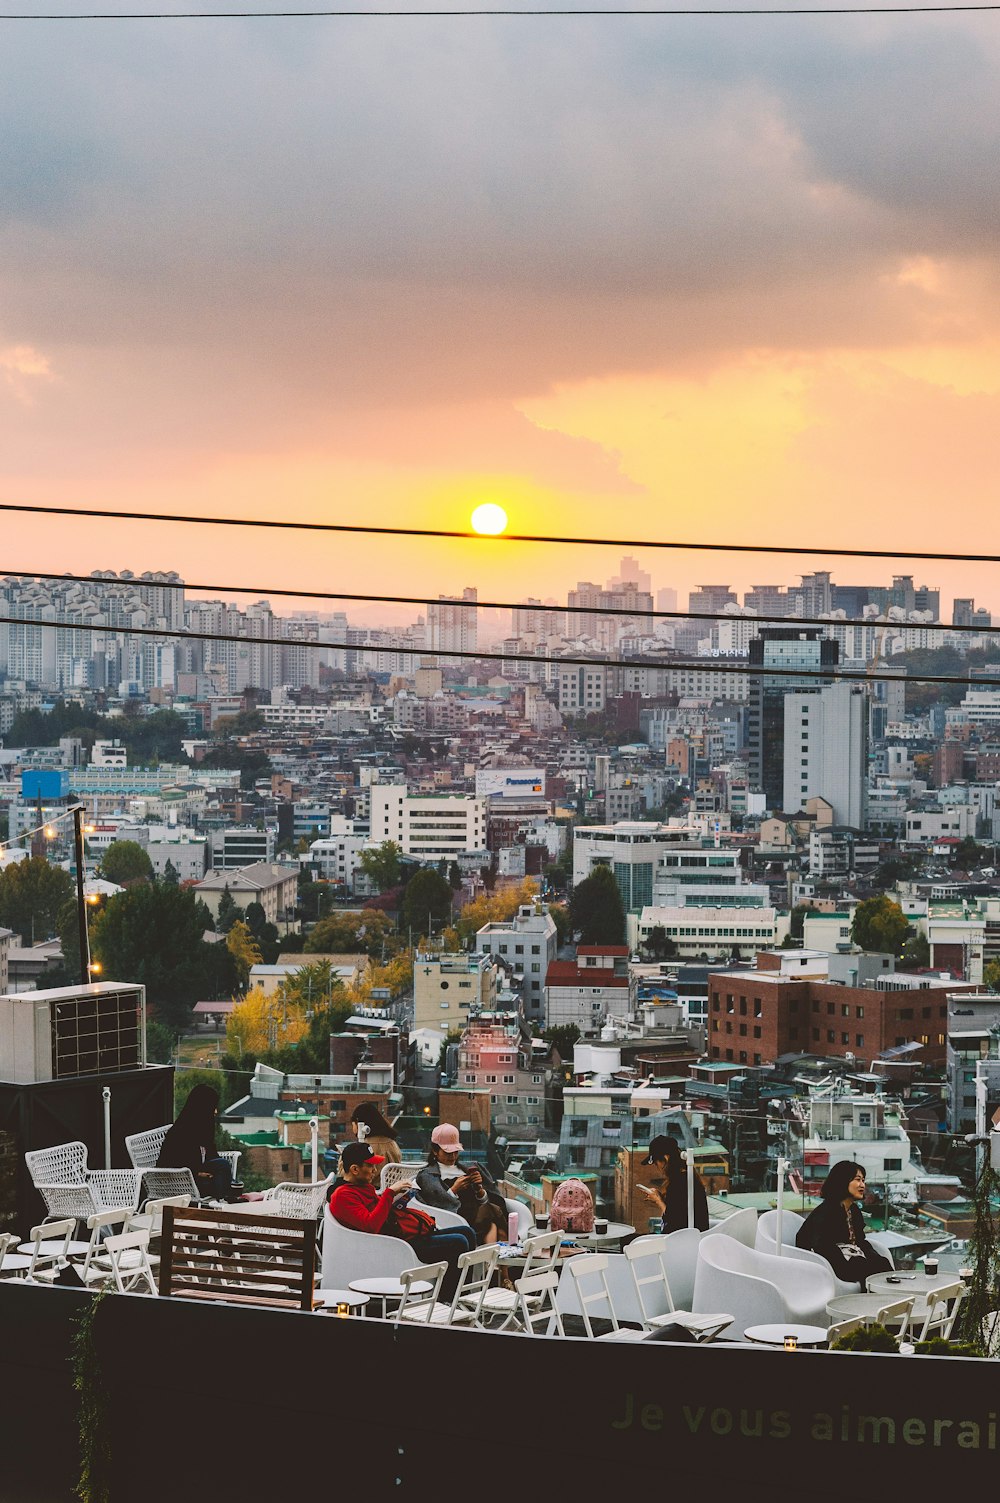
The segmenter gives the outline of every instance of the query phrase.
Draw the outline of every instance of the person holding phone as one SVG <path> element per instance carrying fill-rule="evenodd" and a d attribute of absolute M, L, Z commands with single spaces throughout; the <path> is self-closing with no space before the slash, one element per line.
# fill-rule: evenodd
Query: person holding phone
<path fill-rule="evenodd" d="M 475 1231 L 480 1246 L 508 1239 L 508 1211 L 506 1203 L 488 1170 L 477 1164 L 466 1166 L 458 1164 L 463 1147 L 458 1130 L 451 1124 L 442 1123 L 432 1132 L 427 1164 L 417 1174 L 416 1183 L 420 1201 L 429 1206 L 452 1211 L 462 1216 Z"/>
<path fill-rule="evenodd" d="M 661 1134 L 650 1141 L 648 1155 L 641 1162 L 652 1166 L 660 1177 L 660 1182 L 652 1186 L 636 1185 L 661 1216 L 661 1233 L 666 1234 L 688 1227 L 688 1192 L 687 1169 L 678 1144 L 674 1138 Z M 706 1230 L 710 1224 L 706 1193 L 699 1176 L 694 1170 L 694 1224 L 700 1230 Z"/>

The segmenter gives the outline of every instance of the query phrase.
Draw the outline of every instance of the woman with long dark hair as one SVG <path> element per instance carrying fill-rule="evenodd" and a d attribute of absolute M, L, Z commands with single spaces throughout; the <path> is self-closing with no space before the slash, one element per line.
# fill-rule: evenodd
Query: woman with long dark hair
<path fill-rule="evenodd" d="M 395 1131 L 373 1102 L 361 1102 L 355 1108 L 350 1119 L 350 1128 L 356 1141 L 366 1143 L 376 1155 L 391 1163 L 400 1163 L 402 1159 Z"/>
<path fill-rule="evenodd" d="M 220 1157 L 215 1142 L 216 1118 L 219 1102 L 218 1092 L 207 1084 L 199 1083 L 192 1088 L 174 1123 L 168 1131 L 161 1148 L 157 1163 L 158 1167 L 190 1169 L 195 1178 L 201 1197 L 224 1199 L 236 1198 L 233 1194 L 231 1161 Z"/>
<path fill-rule="evenodd" d="M 668 1234 L 688 1226 L 688 1190 L 687 1167 L 676 1139 L 666 1135 L 658 1135 L 651 1140 L 647 1156 L 641 1163 L 652 1165 L 661 1177 L 659 1186 L 637 1185 L 661 1216 L 661 1233 Z M 699 1176 L 694 1169 L 694 1225 L 703 1232 L 710 1226 L 706 1192 Z"/>
<path fill-rule="evenodd" d="M 816 1252 L 826 1259 L 838 1279 L 850 1283 L 857 1282 L 863 1291 L 868 1276 L 893 1270 L 891 1262 L 877 1252 L 867 1240 L 861 1206 L 866 1190 L 866 1171 L 855 1161 L 842 1160 L 833 1165 L 820 1191 L 821 1203 L 811 1212 L 796 1235 L 796 1246 Z"/>

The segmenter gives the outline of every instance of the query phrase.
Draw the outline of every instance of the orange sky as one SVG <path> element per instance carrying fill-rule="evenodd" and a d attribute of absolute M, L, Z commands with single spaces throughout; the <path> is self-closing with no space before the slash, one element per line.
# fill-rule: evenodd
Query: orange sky
<path fill-rule="evenodd" d="M 215 23 L 167 27 L 8 32 L 0 65 L 0 126 L 10 147 L 0 168 L 0 499 L 47 504 L 459 527 L 482 499 L 502 502 L 516 531 L 708 541 L 999 552 L 994 527 L 1000 363 L 997 261 L 997 27 L 982 17 L 745 21 L 539 23 L 529 34 L 504 21 L 309 30 Z M 616 574 L 621 550 L 383 541 L 107 523 L 50 524 L 4 515 L 7 568 L 176 568 L 191 580 L 261 592 L 279 587 L 413 594 L 477 587 L 484 598 L 560 597 L 577 581 Z M 643 552 L 655 587 L 785 582 L 825 560 Z M 903 571 L 926 583 L 1000 609 L 991 569 L 900 560 L 830 563 L 836 580 L 880 583 Z"/>

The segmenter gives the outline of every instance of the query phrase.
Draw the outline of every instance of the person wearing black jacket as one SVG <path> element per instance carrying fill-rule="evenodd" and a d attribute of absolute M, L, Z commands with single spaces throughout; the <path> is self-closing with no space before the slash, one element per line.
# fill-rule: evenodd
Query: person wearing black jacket
<path fill-rule="evenodd" d="M 432 1131 L 428 1162 L 415 1177 L 420 1202 L 432 1207 L 450 1210 L 463 1217 L 475 1231 L 479 1246 L 508 1239 L 508 1206 L 485 1165 L 460 1166 L 458 1160 L 463 1148 L 458 1130 L 452 1124 L 441 1124 Z"/>
<path fill-rule="evenodd" d="M 661 1215 L 661 1233 L 668 1234 L 688 1226 L 688 1192 L 687 1169 L 676 1139 L 661 1134 L 651 1140 L 648 1153 L 642 1163 L 652 1165 L 663 1177 L 659 1187 L 638 1186 Z M 694 1170 L 694 1224 L 700 1231 L 708 1230 L 709 1216 L 706 1193 L 698 1173 Z"/>
<path fill-rule="evenodd" d="M 864 1221 L 860 1206 L 865 1194 L 866 1184 L 865 1170 L 856 1162 L 843 1160 L 833 1165 L 821 1189 L 821 1202 L 804 1221 L 796 1236 L 796 1246 L 816 1252 L 828 1262 L 837 1278 L 845 1282 L 858 1283 L 863 1291 L 869 1276 L 893 1270 L 891 1262 L 877 1252 L 866 1239 Z"/>
<path fill-rule="evenodd" d="M 168 1130 L 158 1156 L 157 1167 L 190 1169 L 195 1179 L 200 1196 L 231 1200 L 240 1198 L 233 1190 L 231 1162 L 220 1156 L 215 1141 L 215 1126 L 219 1100 L 218 1093 L 206 1084 L 196 1084 L 191 1090 L 174 1123 Z"/>

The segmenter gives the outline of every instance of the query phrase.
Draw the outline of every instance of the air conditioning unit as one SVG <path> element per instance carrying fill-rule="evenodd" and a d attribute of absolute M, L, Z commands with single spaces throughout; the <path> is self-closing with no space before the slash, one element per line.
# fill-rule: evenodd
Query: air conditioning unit
<path fill-rule="evenodd" d="M 0 996 L 0 1080 L 13 1084 L 27 1084 L 136 1070 L 146 1065 L 145 1014 L 145 987 L 104 982 L 90 985 L 52 989 Z"/>

